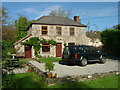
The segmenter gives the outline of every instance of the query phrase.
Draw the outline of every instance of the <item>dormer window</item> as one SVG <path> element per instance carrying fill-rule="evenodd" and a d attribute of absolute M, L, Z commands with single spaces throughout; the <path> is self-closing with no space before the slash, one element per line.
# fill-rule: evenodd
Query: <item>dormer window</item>
<path fill-rule="evenodd" d="M 41 35 L 48 35 L 48 27 L 46 26 L 42 26 Z"/>

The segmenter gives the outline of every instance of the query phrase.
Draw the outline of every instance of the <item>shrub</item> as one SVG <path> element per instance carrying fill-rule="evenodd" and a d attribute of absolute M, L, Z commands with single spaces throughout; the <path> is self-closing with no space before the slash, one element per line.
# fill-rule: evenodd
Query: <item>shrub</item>
<path fill-rule="evenodd" d="M 54 70 L 54 64 L 53 63 L 49 61 L 50 62 L 45 62 L 45 70 L 48 70 L 49 72 L 53 70 Z"/>

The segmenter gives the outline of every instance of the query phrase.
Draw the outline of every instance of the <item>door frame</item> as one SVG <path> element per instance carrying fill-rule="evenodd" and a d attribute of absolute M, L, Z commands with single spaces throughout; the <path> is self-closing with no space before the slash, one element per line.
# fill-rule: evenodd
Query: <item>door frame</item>
<path fill-rule="evenodd" d="M 32 58 L 32 46 L 30 45 L 24 45 L 24 48 L 25 58 Z M 30 57 L 27 57 L 26 52 L 26 47 L 27 47 L 30 46 L 30 51 L 29 49 L 30 55 Z"/>
<path fill-rule="evenodd" d="M 56 57 L 62 57 L 62 42 L 58 42 L 56 45 Z M 57 56 L 57 51 L 58 53 L 57 48 L 57 44 L 60 44 L 61 45 L 61 49 L 60 52 L 61 50 L 61 55 L 59 56 Z"/>

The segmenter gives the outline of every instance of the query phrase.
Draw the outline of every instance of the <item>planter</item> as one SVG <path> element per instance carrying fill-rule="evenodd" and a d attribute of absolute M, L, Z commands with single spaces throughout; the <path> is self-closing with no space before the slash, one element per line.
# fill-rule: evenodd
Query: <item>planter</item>
<path fill-rule="evenodd" d="M 27 65 L 28 64 L 25 64 L 21 65 L 25 68 Z"/>
<path fill-rule="evenodd" d="M 48 78 L 52 78 L 52 73 L 50 72 L 46 74 L 48 75 L 47 76 Z"/>
<path fill-rule="evenodd" d="M 31 72 L 33 70 L 29 69 L 28 70 L 27 72 Z"/>

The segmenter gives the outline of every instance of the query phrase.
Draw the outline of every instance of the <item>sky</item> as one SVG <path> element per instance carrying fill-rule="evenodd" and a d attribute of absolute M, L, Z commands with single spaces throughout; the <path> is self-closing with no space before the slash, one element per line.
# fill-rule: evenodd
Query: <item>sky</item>
<path fill-rule="evenodd" d="M 79 15 L 80 17 L 81 23 L 86 25 L 90 26 L 90 30 L 98 31 L 102 31 L 106 29 L 107 28 L 111 28 L 113 26 L 118 24 L 118 2 L 2 2 L 2 6 L 6 8 L 6 11 L 10 17 L 12 21 L 16 20 L 20 16 L 24 16 L 28 17 L 29 20 L 35 20 L 41 17 L 41 16 L 45 16 L 49 15 L 49 14 L 51 10 L 55 10 L 61 8 L 65 10 L 66 11 L 71 10 L 72 12 L 70 19 L 74 20 L 73 19 L 73 18 L 75 15 Z M 88 28 L 87 29 L 88 31 Z"/>

